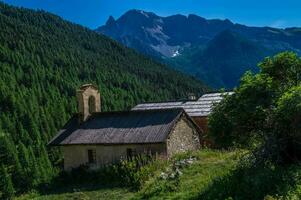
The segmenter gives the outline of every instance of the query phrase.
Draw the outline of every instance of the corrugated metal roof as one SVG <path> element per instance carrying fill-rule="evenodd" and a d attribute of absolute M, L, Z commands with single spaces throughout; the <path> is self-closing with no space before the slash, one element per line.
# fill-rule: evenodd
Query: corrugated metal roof
<path fill-rule="evenodd" d="M 193 117 L 202 116 L 208 116 L 211 112 L 212 108 L 214 104 L 220 102 L 223 98 L 224 95 L 231 95 L 234 93 L 232 92 L 225 92 L 223 93 L 215 93 L 205 94 L 195 101 L 189 101 L 169 102 L 149 103 L 144 103 L 136 105 L 132 110 L 148 110 L 157 109 L 178 108 L 183 108 L 189 116 Z"/>
<path fill-rule="evenodd" d="M 95 113 L 86 121 L 79 126 L 77 115 L 71 118 L 69 121 L 52 141 L 49 142 L 49 145 L 61 145 L 84 144 L 120 144 L 153 143 L 159 143 L 164 142 L 172 129 L 175 123 L 182 114 L 185 113 L 183 109 L 175 108 L 177 109 L 151 110 L 127 111 L 119 112 Z"/>

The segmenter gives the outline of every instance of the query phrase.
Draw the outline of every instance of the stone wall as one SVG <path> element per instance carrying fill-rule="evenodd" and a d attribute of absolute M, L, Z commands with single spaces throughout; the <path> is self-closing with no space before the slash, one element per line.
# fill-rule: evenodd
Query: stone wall
<path fill-rule="evenodd" d="M 178 121 L 178 122 L 174 128 L 174 129 L 167 140 L 167 153 L 168 157 L 169 157 L 177 153 L 179 153 L 192 150 L 196 150 L 200 148 L 200 137 L 198 133 L 195 129 L 193 125 L 190 121 L 183 117 Z"/>
<path fill-rule="evenodd" d="M 64 157 L 64 168 L 67 172 L 73 168 L 76 168 L 80 166 L 88 163 L 88 150 L 96 150 L 96 163 L 90 166 L 92 168 L 98 168 L 106 164 L 112 163 L 122 159 L 126 158 L 127 154 L 127 149 L 131 149 L 138 154 L 146 153 L 150 153 L 157 154 L 164 156 L 166 155 L 166 145 L 162 143 L 163 144 L 148 144 L 126 145 L 77 145 L 63 146 L 62 149 Z"/>

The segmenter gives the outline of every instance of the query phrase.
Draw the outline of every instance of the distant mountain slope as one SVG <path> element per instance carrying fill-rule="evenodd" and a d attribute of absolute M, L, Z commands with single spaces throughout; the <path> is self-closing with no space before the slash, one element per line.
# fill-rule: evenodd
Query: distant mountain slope
<path fill-rule="evenodd" d="M 196 15 L 176 15 L 165 17 L 158 16 L 153 13 L 139 10 L 130 10 L 116 20 L 110 17 L 106 25 L 99 27 L 96 31 L 111 37 L 122 43 L 143 53 L 154 57 L 160 61 L 166 62 L 187 73 L 194 75 L 214 87 L 222 87 L 231 88 L 235 86 L 241 74 L 247 70 L 251 70 L 256 71 L 256 63 L 265 56 L 288 50 L 294 51 L 301 54 L 301 28 L 295 28 L 279 29 L 267 27 L 250 27 L 238 24 L 235 24 L 228 20 L 220 20 L 216 19 L 210 20 L 205 19 Z M 233 34 L 233 38 L 224 38 L 229 41 L 225 43 L 215 40 L 222 35 L 228 30 Z M 206 56 L 213 57 L 219 51 L 223 51 L 226 56 L 220 56 L 215 59 L 211 59 L 209 64 Z M 236 41 L 241 45 L 239 48 L 242 52 L 237 49 L 237 45 L 231 45 L 231 43 Z M 228 69 L 227 76 L 223 78 L 218 74 L 223 74 Z M 238 42 L 242 37 L 244 42 Z M 208 72 L 210 71 L 215 72 L 214 74 Z M 246 46 L 242 43 L 250 44 Z"/>
<path fill-rule="evenodd" d="M 82 27 L 63 20 L 59 17 L 42 11 L 36 11 L 9 6 L 0 2 L 0 116 L 0 167 L 4 166 L 11 176 L 4 177 L 0 172 L 0 180 L 6 180 L 10 177 L 15 191 L 20 192 L 31 189 L 42 183 L 49 182 L 56 172 L 53 164 L 59 165 L 58 161 L 59 155 L 56 150 L 46 148 L 46 143 L 76 110 L 75 91 L 82 83 L 93 83 L 100 87 L 103 111 L 129 109 L 138 102 L 166 100 L 185 98 L 188 92 L 200 93 L 208 89 L 203 84 L 195 79 L 180 73 L 161 64 L 155 62 L 131 50 L 104 36 Z"/>
<path fill-rule="evenodd" d="M 171 64 L 181 69 L 182 66 L 191 66 L 185 71 L 194 71 L 197 77 L 202 77 L 204 81 L 210 83 L 214 87 L 226 86 L 231 88 L 238 84 L 238 80 L 248 69 L 254 72 L 258 72 L 257 64 L 265 56 L 272 54 L 269 50 L 257 43 L 247 39 L 234 32 L 228 31 L 224 31 L 216 35 L 203 49 L 191 50 L 193 49 L 188 49 L 183 52 L 183 55 L 170 60 Z M 193 66 L 199 66 L 196 68 Z"/>

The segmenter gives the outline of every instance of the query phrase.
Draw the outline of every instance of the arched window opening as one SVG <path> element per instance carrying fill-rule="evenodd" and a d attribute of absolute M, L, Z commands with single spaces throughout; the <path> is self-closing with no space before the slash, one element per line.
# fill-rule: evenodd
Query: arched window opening
<path fill-rule="evenodd" d="M 90 96 L 88 102 L 89 109 L 89 113 L 91 114 L 95 112 L 96 112 L 96 106 L 95 97 L 94 96 Z"/>

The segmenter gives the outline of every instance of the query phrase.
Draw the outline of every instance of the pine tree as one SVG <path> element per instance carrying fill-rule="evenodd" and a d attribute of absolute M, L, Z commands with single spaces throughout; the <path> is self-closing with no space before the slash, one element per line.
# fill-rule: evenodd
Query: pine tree
<path fill-rule="evenodd" d="M 12 199 L 15 193 L 15 189 L 14 189 L 10 175 L 8 173 L 6 168 L 2 164 L 0 171 L 0 189 L 1 187 L 0 194 L 0 198 L 3 199 Z"/>

